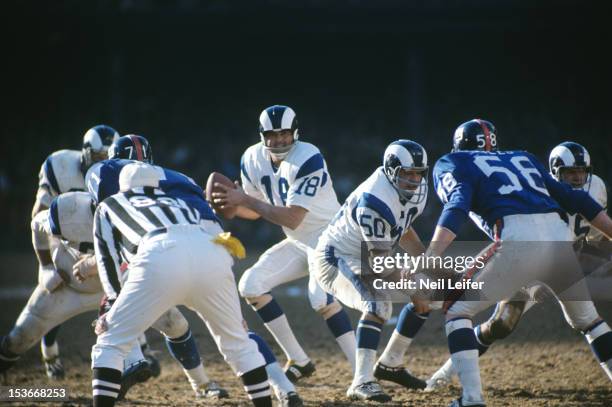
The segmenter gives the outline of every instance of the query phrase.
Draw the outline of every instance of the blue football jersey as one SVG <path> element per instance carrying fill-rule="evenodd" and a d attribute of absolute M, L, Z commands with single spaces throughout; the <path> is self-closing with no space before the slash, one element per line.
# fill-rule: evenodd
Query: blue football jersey
<path fill-rule="evenodd" d="M 572 214 L 579 212 L 591 220 L 602 208 L 586 192 L 572 189 L 569 185 L 556 181 L 544 168 L 532 154 L 524 151 L 491 152 L 477 151 L 460 151 L 445 155 L 436 162 L 433 173 L 434 179 L 434 186 L 439 197 L 444 204 L 444 210 L 459 209 L 467 215 L 472 211 L 472 219 L 480 219 L 479 227 L 486 231 L 492 231 L 496 220 L 501 219 L 505 216 L 519 214 L 531 214 L 557 212 L 564 216 L 566 211 Z"/>
<path fill-rule="evenodd" d="M 221 223 L 206 200 L 202 188 L 197 185 L 191 178 L 179 172 L 167 169 L 159 166 L 154 166 L 161 172 L 162 176 L 159 187 L 163 192 L 170 196 L 182 199 L 190 206 L 199 211 L 202 219 L 207 220 L 211 220 Z M 93 165 L 86 174 L 85 181 L 89 192 L 96 203 L 102 202 L 103 200 L 119 191 L 119 176 L 122 169 L 125 165 L 133 162 L 132 160 L 118 159 L 112 159 L 100 162 Z"/>

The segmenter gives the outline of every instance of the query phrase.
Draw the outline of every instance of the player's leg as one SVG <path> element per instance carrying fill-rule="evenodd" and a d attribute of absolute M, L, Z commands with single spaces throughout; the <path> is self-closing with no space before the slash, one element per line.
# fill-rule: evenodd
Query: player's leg
<path fill-rule="evenodd" d="M 138 254 L 129 267 L 127 280 L 108 313 L 99 318 L 96 328 L 97 342 L 92 348 L 93 392 L 93 407 L 113 406 L 120 392 L 122 371 L 124 360 L 130 349 L 138 340 L 139 335 L 150 326 L 168 309 L 181 301 L 184 293 L 189 285 L 188 260 L 179 252 L 175 241 L 162 241 L 158 236 L 149 241 L 141 242 Z"/>
<path fill-rule="evenodd" d="M 356 346 L 355 368 L 353 380 L 346 394 L 351 398 L 384 402 L 391 399 L 383 390 L 373 376 L 373 371 L 379 342 L 383 324 L 391 316 L 392 306 L 387 302 L 377 302 L 367 301 L 363 291 L 365 287 L 361 281 L 359 275 L 361 265 L 360 260 L 348 257 L 340 257 L 331 247 L 327 247 L 321 242 L 311 255 L 311 264 L 313 268 L 313 273 L 322 288 L 347 306 L 362 312 L 356 331 Z"/>
<path fill-rule="evenodd" d="M 253 331 L 249 331 L 248 334 L 249 338 L 256 342 L 260 353 L 261 353 L 265 360 L 266 366 L 265 368 L 268 375 L 269 381 L 279 402 L 282 407 L 299 407 L 303 405 L 303 402 L 297 393 L 295 386 L 289 379 L 277 361 L 272 351 L 264 340 Z"/>
<path fill-rule="evenodd" d="M 241 295 L 253 307 L 284 352 L 288 360 L 288 366 L 300 371 L 300 376 L 308 376 L 314 372 L 314 366 L 296 338 L 283 311 L 278 303 L 270 293 L 273 288 L 280 285 L 297 279 L 306 276 L 308 272 L 307 262 L 301 249 L 289 240 L 285 239 L 267 250 L 251 268 L 246 271 L 240 280 L 238 287 Z"/>
<path fill-rule="evenodd" d="M 424 324 L 428 317 L 429 313 L 417 313 L 414 308 L 414 304 L 407 304 L 403 308 L 398 318 L 398 321 L 390 339 L 384 351 L 376 364 L 374 375 L 380 380 L 386 380 L 394 382 L 410 389 L 421 389 L 425 388 L 426 384 L 423 380 L 417 378 L 407 369 L 403 366 L 404 362 L 404 356 L 415 336 Z"/>
<path fill-rule="evenodd" d="M 608 377 L 612 382 L 612 332 L 608 324 L 599 315 L 592 301 L 590 301 L 590 296 L 587 285 L 585 280 L 581 280 L 567 290 L 557 295 L 566 320 L 575 329 L 582 333 L 589 344 L 596 359 Z"/>
<path fill-rule="evenodd" d="M 530 299 L 534 295 L 533 291 L 541 289 L 546 290 L 543 286 L 536 286 L 529 290 L 521 289 L 511 299 L 498 302 L 490 318 L 474 328 L 474 332 L 478 346 L 479 357 L 483 355 L 495 341 L 503 339 L 514 331 L 523 314 L 529 310 L 536 302 Z M 452 360 L 450 357 L 427 381 L 427 386 L 424 391 L 434 391 L 450 384 L 453 376 L 456 372 L 452 364 Z"/>
<path fill-rule="evenodd" d="M 41 347 L 41 352 L 47 376 L 52 379 L 60 379 L 64 377 L 65 373 L 63 365 L 59 356 L 59 347 L 57 342 L 57 338 L 61 325 L 57 325 L 44 335 L 40 343 Z"/>
<path fill-rule="evenodd" d="M 478 343 L 472 322 L 472 317 L 502 299 L 507 298 L 533 280 L 540 263 L 534 261 L 544 255 L 550 255 L 542 247 L 526 244 L 507 244 L 494 254 L 483 268 L 471 280 L 482 283 L 482 290 L 475 292 L 471 290 L 466 291 L 463 299 L 447 305 L 446 322 L 445 328 L 453 366 L 456 370 L 462 386 L 462 397 L 456 401 L 456 405 L 469 405 L 480 406 L 484 405 L 481 380 L 478 359 L 479 354 Z M 485 298 L 486 300 L 478 301 L 470 298 Z M 497 250 L 497 246 L 492 246 L 492 250 Z"/>
<path fill-rule="evenodd" d="M 175 306 L 167 311 L 154 323 L 152 327 L 160 332 L 164 337 L 167 348 L 172 357 L 181 365 L 186 376 L 197 397 L 214 398 L 224 398 L 228 397 L 227 391 L 219 386 L 216 382 L 211 381 L 205 371 L 195 338 L 186 319 L 180 311 Z"/>
<path fill-rule="evenodd" d="M 79 314 L 97 309 L 100 297 L 99 293 L 90 294 L 77 292 L 68 287 L 63 287 L 51 293 L 37 285 L 11 331 L 0 342 L 0 371 L 6 370 L 16 362 L 21 355 L 31 348 L 48 332 L 54 327 Z"/>
<path fill-rule="evenodd" d="M 243 318 L 241 313 L 239 297 L 231 267 L 232 259 L 222 246 L 211 243 L 207 235 L 201 235 L 193 234 L 192 239 L 186 242 L 189 247 L 192 259 L 191 273 L 192 277 L 192 284 L 191 293 L 186 303 L 190 308 L 194 309 L 205 322 L 221 353 L 226 361 L 243 382 L 248 397 L 255 406 L 272 406 L 270 387 L 263 357 L 258 351 L 256 343 L 249 338 L 243 326 Z M 209 283 L 214 280 L 214 284 Z"/>
<path fill-rule="evenodd" d="M 330 331 L 334 336 L 338 345 L 351 365 L 352 372 L 355 372 L 356 337 L 348 315 L 339 302 L 331 295 L 325 292 L 320 286 L 312 274 L 309 276 L 308 289 L 308 294 L 310 303 L 313 309 L 323 317 Z"/>

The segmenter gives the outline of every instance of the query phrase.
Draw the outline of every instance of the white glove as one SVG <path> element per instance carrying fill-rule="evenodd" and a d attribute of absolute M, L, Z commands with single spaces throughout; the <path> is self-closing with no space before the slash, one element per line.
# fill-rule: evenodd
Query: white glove
<path fill-rule="evenodd" d="M 90 254 L 84 256 L 78 261 L 73 265 L 73 274 L 77 281 L 81 282 L 85 281 L 88 277 L 94 276 L 98 274 L 96 260 L 94 254 Z"/>
<path fill-rule="evenodd" d="M 62 277 L 60 275 L 56 270 L 53 265 L 49 265 L 45 266 L 39 266 L 39 285 L 47 291 L 51 293 L 58 289 L 62 285 L 63 281 Z"/>

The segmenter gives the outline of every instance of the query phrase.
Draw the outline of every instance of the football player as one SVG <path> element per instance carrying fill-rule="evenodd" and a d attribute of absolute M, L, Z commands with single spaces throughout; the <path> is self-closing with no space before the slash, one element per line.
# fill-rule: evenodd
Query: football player
<path fill-rule="evenodd" d="M 32 218 L 42 210 L 48 209 L 54 197 L 69 191 L 85 191 L 85 184 L 84 177 L 87 170 L 93 163 L 107 158 L 108 149 L 113 142 L 119 138 L 118 132 L 110 126 L 104 125 L 99 125 L 89 128 L 83 137 L 82 151 L 64 149 L 55 152 L 46 158 L 41 167 L 39 174 L 39 183 L 35 201 L 32 211 Z M 59 354 L 59 350 L 56 338 L 59 330 L 59 326 L 52 328 L 43 338 L 41 342 L 41 349 L 47 377 L 57 379 L 64 377 L 64 369 Z M 52 263 L 50 258 L 43 252 L 39 259 L 44 266 Z"/>
<path fill-rule="evenodd" d="M 603 209 L 586 191 L 576 190 L 552 177 L 531 153 L 523 151 L 498 151 L 497 138 L 493 124 L 484 120 L 476 119 L 459 126 L 454 135 L 452 152 L 440 158 L 434 168 L 434 187 L 444 206 L 431 242 L 426 252 L 426 256 L 441 256 L 455 238 L 461 226 L 468 216 L 495 241 L 489 248 L 490 256 L 485 266 L 471 277 L 474 282 L 482 282 L 483 293 L 467 289 L 463 298 L 446 304 L 446 330 L 451 357 L 463 388 L 462 397 L 452 402 L 452 406 L 484 406 L 478 359 L 478 342 L 471 318 L 494 303 L 496 299 L 508 298 L 520 289 L 538 280 L 550 287 L 555 294 L 569 324 L 584 334 L 601 366 L 612 381 L 612 331 L 597 313 L 583 278 L 569 289 L 558 282 L 560 276 L 546 274 L 553 270 L 579 270 L 579 264 L 572 248 L 573 236 L 564 219 L 566 212 L 580 214 L 608 237 L 612 236 L 612 222 Z M 466 300 L 480 294 L 485 300 Z M 503 241 L 503 250 L 497 250 Z"/>
<path fill-rule="evenodd" d="M 372 175 L 351 193 L 321 237 L 311 257 L 317 279 L 325 290 L 335 296 L 345 305 L 362 312 L 357 331 L 356 369 L 352 383 L 347 392 L 349 398 L 385 402 L 391 400 L 374 377 L 373 372 L 380 335 L 384 322 L 391 316 L 392 306 L 389 301 L 380 301 L 367 297 L 362 279 L 369 278 L 370 271 L 362 269 L 362 241 L 367 245 L 369 259 L 391 253 L 398 244 L 416 256 L 421 250 L 414 250 L 413 241 L 421 242 L 411 224 L 422 213 L 426 203 L 428 166 L 426 151 L 420 144 L 409 140 L 399 140 L 389 144 L 384 153 L 383 166 L 377 168 Z M 417 379 L 410 377 L 409 371 L 402 374 L 416 383 Z"/>
<path fill-rule="evenodd" d="M 90 311 L 97 310 L 103 293 L 101 284 L 96 277 L 83 281 L 72 275 L 72 268 L 85 256 L 93 251 L 93 222 L 92 201 L 88 192 L 65 192 L 51 201 L 50 208 L 40 211 L 31 222 L 33 246 L 39 259 L 46 256 L 52 259 L 50 263 L 46 264 L 40 261 L 39 275 L 40 279 L 38 284 L 9 334 L 0 338 L 0 371 L 7 370 L 50 329 L 77 315 Z M 158 361 L 150 357 L 144 358 L 139 344 L 135 344 L 125 364 L 121 387 L 122 396 L 135 384 L 160 374 Z"/>
<path fill-rule="evenodd" d="M 228 393 L 215 382 L 210 380 L 204 369 L 195 338 L 192 334 L 188 322 L 177 308 L 173 307 L 160 318 L 152 327 L 164 335 L 166 345 L 170 353 L 181 365 L 186 376 L 197 397 L 212 398 L 228 398 Z M 144 136 L 130 134 L 119 138 L 109 149 L 109 159 L 95 164 L 90 168 L 86 175 L 86 182 L 89 193 L 96 204 L 119 191 L 119 175 L 123 167 L 135 161 L 145 162 L 149 164 L 153 163 L 152 147 Z M 156 170 L 160 172 L 161 179 L 160 188 L 180 197 L 199 212 L 206 228 L 211 229 L 211 233 L 218 233 L 222 232 L 219 221 L 204 198 L 202 189 L 190 178 L 178 172 L 155 166 Z M 90 268 L 95 266 L 95 257 L 87 259 Z"/>
<path fill-rule="evenodd" d="M 605 209 L 607 209 L 607 193 L 605 185 L 602 179 L 593 173 L 589 153 L 586 148 L 576 142 L 564 142 L 554 147 L 549 156 L 549 172 L 558 181 L 569 184 L 572 188 L 584 190 Z M 513 332 L 523 314 L 534 305 L 534 301 L 527 300 L 532 296 L 532 290 L 540 290 L 542 286 L 537 286 L 527 290 L 521 290 L 510 299 L 499 302 L 490 318 L 475 329 L 479 346 L 479 355 L 484 354 L 495 341 L 503 339 Z M 609 253 L 592 246 L 601 240 L 607 240 L 600 231 L 594 228 L 579 214 L 569 215 L 569 225 L 572 229 L 575 241 L 580 243 L 579 259 L 584 271 L 588 272 L 610 261 Z M 446 362 L 427 382 L 427 391 L 431 391 L 449 385 L 454 372 L 450 357 Z"/>
<path fill-rule="evenodd" d="M 253 308 L 280 345 L 287 357 L 286 375 L 294 382 L 302 377 L 311 375 L 316 369 L 296 339 L 286 317 L 278 303 L 271 294 L 271 290 L 280 285 L 309 275 L 307 251 L 315 246 L 319 237 L 338 209 L 339 205 L 325 160 L 318 148 L 309 143 L 299 140 L 298 125 L 295 112 L 289 106 L 275 105 L 262 110 L 259 120 L 260 142 L 248 148 L 243 155 L 240 163 L 242 185 L 234 189 L 217 184 L 224 191 L 212 193 L 215 204 L 237 207 L 237 217 L 254 220 L 261 217 L 282 227 L 286 238 L 267 250 L 252 267 L 247 270 L 239 281 L 239 292 Z M 324 319 L 350 364 L 354 369 L 355 335 L 347 314 L 333 297 L 323 291 L 310 274 L 308 288 L 310 304 Z"/>

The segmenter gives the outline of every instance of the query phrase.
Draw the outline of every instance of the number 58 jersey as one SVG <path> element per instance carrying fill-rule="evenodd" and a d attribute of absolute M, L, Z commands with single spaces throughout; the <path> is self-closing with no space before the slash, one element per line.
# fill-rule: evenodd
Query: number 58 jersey
<path fill-rule="evenodd" d="M 325 161 L 318 148 L 308 142 L 296 141 L 296 144 L 278 167 L 274 166 L 267 152 L 260 143 L 250 146 L 243 155 L 241 161 L 241 172 L 242 186 L 247 194 L 275 206 L 299 206 L 309 211 L 302 222 L 294 231 L 283 226 L 283 230 L 287 237 L 301 242 L 311 247 L 315 246 L 321 233 L 340 207 Z"/>
<path fill-rule="evenodd" d="M 508 215 L 525 214 L 539 214 L 557 212 L 565 217 L 565 212 L 586 214 L 591 219 L 603 208 L 590 198 L 587 192 L 580 190 L 573 190 L 569 185 L 556 181 L 533 155 L 525 151 L 488 152 L 478 151 L 460 151 L 445 155 L 436 162 L 433 173 L 435 189 L 446 210 L 456 209 L 470 215 L 480 228 L 493 238 L 493 230 L 496 221 Z"/>

